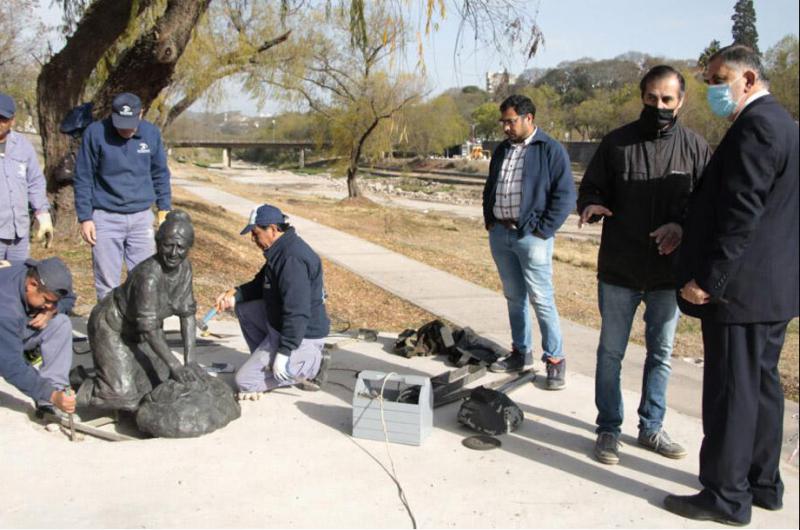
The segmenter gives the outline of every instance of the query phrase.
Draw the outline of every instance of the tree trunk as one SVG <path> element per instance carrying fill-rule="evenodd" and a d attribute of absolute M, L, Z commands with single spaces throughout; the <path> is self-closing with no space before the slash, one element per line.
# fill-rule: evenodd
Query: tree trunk
<path fill-rule="evenodd" d="M 125 31 L 131 16 L 138 16 L 153 0 L 97 0 L 89 8 L 62 50 L 56 54 L 42 67 L 37 82 L 37 106 L 40 132 L 45 162 L 45 173 L 56 219 L 59 224 L 74 221 L 70 179 L 65 176 L 57 178 L 56 169 L 63 167 L 72 145 L 71 138 L 59 132 L 59 124 L 68 111 L 80 103 L 89 77 L 104 54 Z M 64 186 L 69 186 L 66 194 L 63 190 Z M 132 12 L 135 5 L 137 10 Z"/>
<path fill-rule="evenodd" d="M 70 178 L 59 177 L 59 170 L 71 153 L 70 137 L 59 133 L 59 124 L 67 112 L 83 100 L 87 80 L 107 51 L 125 31 L 132 16 L 137 16 L 155 0 L 96 0 L 80 21 L 63 49 L 44 65 L 38 79 L 37 89 L 40 131 L 45 158 L 45 175 L 60 229 L 68 230 L 75 223 Z M 162 89 L 169 84 L 176 63 L 183 51 L 199 18 L 208 7 L 210 0 L 168 0 L 166 9 L 151 29 L 140 37 L 120 58 L 100 89 L 91 98 L 95 118 L 105 117 L 109 112 L 112 99 L 118 93 L 126 91 L 136 93 L 141 99 L 146 110 Z"/>
<path fill-rule="evenodd" d="M 351 159 L 349 166 L 346 173 L 347 177 L 348 197 L 351 198 L 361 197 L 362 195 L 356 176 L 357 176 L 357 159 L 355 162 Z"/>

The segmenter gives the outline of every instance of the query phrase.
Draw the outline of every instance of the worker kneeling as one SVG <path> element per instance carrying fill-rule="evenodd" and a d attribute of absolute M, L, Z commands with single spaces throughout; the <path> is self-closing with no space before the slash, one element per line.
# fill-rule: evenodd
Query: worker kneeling
<path fill-rule="evenodd" d="M 216 306 L 218 312 L 234 308 L 251 355 L 234 377 L 241 394 L 266 392 L 280 386 L 291 385 L 315 378 L 320 369 L 324 339 L 328 335 L 330 322 L 326 312 L 322 265 L 319 257 L 286 221 L 286 216 L 276 207 L 265 204 L 252 211 L 248 224 L 240 234 L 250 234 L 255 245 L 263 251 L 266 262 L 252 281 L 230 289 L 217 297 Z"/>

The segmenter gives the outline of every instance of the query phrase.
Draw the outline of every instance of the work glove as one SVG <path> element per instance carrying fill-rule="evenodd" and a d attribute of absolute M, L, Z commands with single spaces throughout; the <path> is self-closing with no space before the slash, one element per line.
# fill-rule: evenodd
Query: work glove
<path fill-rule="evenodd" d="M 272 372 L 276 380 L 284 383 L 293 381 L 293 377 L 289 373 L 288 366 L 289 356 L 281 353 L 277 353 L 273 362 Z"/>
<path fill-rule="evenodd" d="M 158 210 L 157 215 L 158 222 L 158 226 L 159 226 L 165 221 L 167 216 L 169 212 L 169 210 Z"/>
<path fill-rule="evenodd" d="M 54 233 L 54 229 L 51 216 L 49 212 L 45 211 L 35 215 L 36 221 L 36 230 L 34 236 L 34 240 L 38 242 L 44 241 L 45 248 L 49 248 L 53 238 Z"/>

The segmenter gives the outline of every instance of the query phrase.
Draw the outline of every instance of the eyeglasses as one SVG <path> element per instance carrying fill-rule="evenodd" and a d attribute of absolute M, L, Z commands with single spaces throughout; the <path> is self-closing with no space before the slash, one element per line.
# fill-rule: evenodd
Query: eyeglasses
<path fill-rule="evenodd" d="M 506 119 L 502 119 L 498 120 L 498 124 L 503 127 L 513 125 L 518 120 L 524 116 L 515 116 L 517 117 Z"/>

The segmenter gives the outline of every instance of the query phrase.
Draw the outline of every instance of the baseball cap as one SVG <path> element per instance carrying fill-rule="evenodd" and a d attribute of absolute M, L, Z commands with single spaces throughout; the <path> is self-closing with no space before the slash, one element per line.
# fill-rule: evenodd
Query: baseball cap
<path fill-rule="evenodd" d="M 137 129 L 140 119 L 140 113 L 142 109 L 142 104 L 139 97 L 131 93 L 126 92 L 118 95 L 112 100 L 112 122 L 115 127 L 119 129 Z"/>
<path fill-rule="evenodd" d="M 30 259 L 25 262 L 36 269 L 40 279 L 40 283 L 42 287 L 57 294 L 62 297 L 72 292 L 72 277 L 70 271 L 61 259 L 57 257 L 53 257 L 38 261 Z"/>
<path fill-rule="evenodd" d="M 247 226 L 239 233 L 243 235 L 251 232 L 256 225 L 261 226 L 267 226 L 271 224 L 282 224 L 286 222 L 286 216 L 277 207 L 266 204 L 265 203 L 252 211 Z"/>
<path fill-rule="evenodd" d="M 8 95 L 4 93 L 0 93 L 0 116 L 6 118 L 10 118 L 15 115 L 16 107 L 14 100 Z"/>

